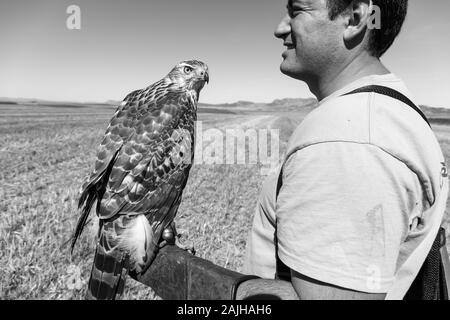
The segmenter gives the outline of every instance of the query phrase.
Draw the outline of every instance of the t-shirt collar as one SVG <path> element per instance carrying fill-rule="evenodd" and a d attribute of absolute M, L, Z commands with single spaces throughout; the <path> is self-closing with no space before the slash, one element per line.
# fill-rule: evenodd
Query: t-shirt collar
<path fill-rule="evenodd" d="M 354 81 L 324 98 L 319 103 L 319 105 L 324 103 L 329 100 L 337 97 L 354 90 L 361 87 L 369 85 L 378 84 L 382 84 L 386 82 L 401 81 L 396 75 L 392 73 L 381 75 L 372 75 L 366 76 Z"/>

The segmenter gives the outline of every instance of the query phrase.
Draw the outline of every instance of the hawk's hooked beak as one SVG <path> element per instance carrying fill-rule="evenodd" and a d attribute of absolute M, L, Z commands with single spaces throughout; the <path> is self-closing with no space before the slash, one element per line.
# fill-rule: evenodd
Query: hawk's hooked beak
<path fill-rule="evenodd" d="M 205 71 L 204 78 L 203 78 L 205 82 L 209 84 L 209 75 L 208 71 Z"/>

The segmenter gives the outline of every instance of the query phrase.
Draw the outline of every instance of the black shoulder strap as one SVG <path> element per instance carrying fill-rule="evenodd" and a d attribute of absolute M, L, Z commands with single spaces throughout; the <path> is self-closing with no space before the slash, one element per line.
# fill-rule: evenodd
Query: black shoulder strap
<path fill-rule="evenodd" d="M 387 96 L 398 100 L 406 104 L 416 111 L 426 122 L 431 129 L 431 126 L 428 120 L 421 110 L 414 104 L 411 100 L 401 93 L 391 88 L 383 86 L 373 85 L 362 87 L 352 91 L 343 95 L 344 96 L 352 94 L 369 92 L 373 92 Z"/>

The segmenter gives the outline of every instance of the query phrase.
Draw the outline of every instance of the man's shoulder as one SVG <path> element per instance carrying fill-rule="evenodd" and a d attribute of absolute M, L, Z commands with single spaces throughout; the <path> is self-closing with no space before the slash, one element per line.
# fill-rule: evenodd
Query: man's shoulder
<path fill-rule="evenodd" d="M 409 140 L 413 139 L 417 144 L 428 143 L 435 139 L 433 134 L 428 125 L 415 110 L 400 100 L 387 96 L 371 92 L 352 94 L 345 94 L 358 88 L 358 82 L 354 85 L 346 88 L 326 99 L 301 122 L 292 135 L 289 144 L 289 149 L 298 149 L 312 144 L 328 142 L 345 142 L 371 144 L 384 148 L 393 143 L 392 138 L 401 136 Z M 382 81 L 360 82 L 359 87 L 372 84 L 385 86 L 397 91 L 414 101 L 404 83 L 398 78 L 391 76 L 388 81 Z"/>
<path fill-rule="evenodd" d="M 337 96 L 322 103 L 307 116 L 294 131 L 288 143 L 288 150 L 297 149 L 301 149 L 310 145 L 327 142 L 346 142 L 369 143 L 370 116 L 369 109 L 369 100 L 361 95 L 350 95 L 348 96 Z"/>
<path fill-rule="evenodd" d="M 365 93 L 346 95 L 342 93 L 326 100 L 301 123 L 294 132 L 289 141 L 286 159 L 298 151 L 310 146 L 321 143 L 343 142 L 365 144 L 377 147 L 389 155 L 402 162 L 421 179 L 422 185 L 426 186 L 428 197 L 433 200 L 433 188 L 439 185 L 442 163 L 445 162 L 441 148 L 432 130 L 418 112 L 402 101 L 385 95 L 374 93 Z M 402 82 L 392 82 L 391 88 L 414 100 Z M 348 92 L 357 88 L 350 88 Z"/>

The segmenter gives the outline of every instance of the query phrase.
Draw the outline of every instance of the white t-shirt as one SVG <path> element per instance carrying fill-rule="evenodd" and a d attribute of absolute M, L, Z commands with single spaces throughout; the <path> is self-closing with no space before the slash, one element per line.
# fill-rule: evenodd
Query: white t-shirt
<path fill-rule="evenodd" d="M 278 174 L 268 177 L 258 200 L 253 226 L 248 239 L 245 268 L 247 273 L 266 278 L 274 278 L 276 270 L 276 247 L 281 261 L 290 268 L 304 275 L 326 283 L 358 291 L 372 293 L 387 293 L 387 299 L 402 299 L 414 279 L 431 247 L 443 217 L 448 193 L 448 179 L 445 174 L 445 160 L 433 132 L 417 112 L 407 105 L 393 98 L 373 93 L 362 93 L 345 96 L 341 95 L 367 85 L 383 85 L 410 96 L 403 82 L 393 74 L 365 77 L 352 83 L 321 101 L 318 107 L 309 114 L 291 136 L 282 172 L 282 185 L 277 199 L 276 194 Z"/>

